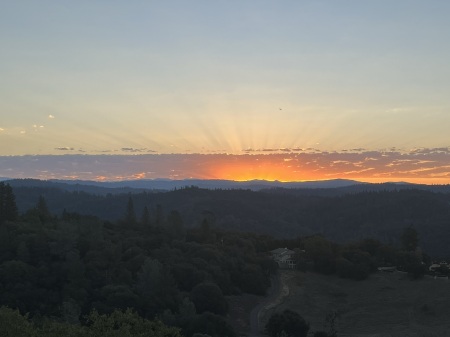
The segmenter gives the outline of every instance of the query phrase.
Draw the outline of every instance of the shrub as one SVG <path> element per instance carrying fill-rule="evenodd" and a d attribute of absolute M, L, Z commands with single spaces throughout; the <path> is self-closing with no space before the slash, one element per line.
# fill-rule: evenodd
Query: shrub
<path fill-rule="evenodd" d="M 271 337 L 275 337 L 279 336 L 283 331 L 285 335 L 291 337 L 306 337 L 308 333 L 310 327 L 308 323 L 297 313 L 293 311 L 289 310 L 285 310 L 280 314 L 277 313 L 272 315 L 269 320 L 265 327 L 266 331 Z"/>

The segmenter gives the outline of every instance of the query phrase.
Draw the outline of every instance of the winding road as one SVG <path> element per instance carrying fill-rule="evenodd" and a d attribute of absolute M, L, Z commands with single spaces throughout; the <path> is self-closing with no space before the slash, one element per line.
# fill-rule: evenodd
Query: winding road
<path fill-rule="evenodd" d="M 273 275 L 271 279 L 271 286 L 269 289 L 267 297 L 260 303 L 255 307 L 254 307 L 250 313 L 250 332 L 249 337 L 259 337 L 264 336 L 262 330 L 264 329 L 260 325 L 263 312 L 273 307 L 281 301 L 281 299 L 289 293 L 289 291 L 284 281 L 283 283 L 282 271 L 278 271 L 277 274 Z"/>

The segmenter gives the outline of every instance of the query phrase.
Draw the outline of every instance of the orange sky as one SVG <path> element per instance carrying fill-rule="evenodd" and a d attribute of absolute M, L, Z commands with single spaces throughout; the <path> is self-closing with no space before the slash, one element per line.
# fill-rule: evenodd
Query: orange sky
<path fill-rule="evenodd" d="M 298 149 L 285 149 L 272 153 L 265 151 L 252 150 L 250 154 L 235 155 L 227 154 L 146 154 L 124 155 L 62 155 L 0 156 L 0 177 L 17 178 L 107 180 L 152 179 L 162 178 L 171 179 L 220 179 L 244 181 L 253 180 L 303 181 L 337 179 L 349 179 L 370 182 L 405 182 L 431 184 L 450 184 L 450 148 L 423 148 L 402 152 L 394 149 L 383 151 L 367 151 L 360 149 L 338 152 L 322 152 L 314 150 L 309 152 Z"/>

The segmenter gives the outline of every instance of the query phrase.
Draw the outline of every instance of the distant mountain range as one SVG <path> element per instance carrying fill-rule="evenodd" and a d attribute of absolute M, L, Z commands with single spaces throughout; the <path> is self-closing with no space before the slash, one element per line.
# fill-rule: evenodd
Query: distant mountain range
<path fill-rule="evenodd" d="M 344 179 L 336 179 L 319 181 L 287 182 L 259 180 L 243 181 L 190 179 L 180 180 L 160 179 L 148 180 L 100 181 L 78 180 L 60 180 L 16 179 L 0 178 L 0 181 L 6 181 L 13 187 L 55 188 L 67 191 L 80 191 L 88 193 L 104 195 L 110 193 L 114 194 L 121 193 L 129 193 L 145 191 L 169 191 L 186 187 L 195 187 L 207 189 L 239 189 L 256 191 L 267 190 L 289 190 L 284 192 L 293 193 L 323 195 L 336 195 L 348 193 L 356 193 L 366 191 L 396 190 L 409 189 L 418 189 L 441 193 L 450 193 L 450 185 L 422 185 L 403 182 L 374 184 Z"/>
<path fill-rule="evenodd" d="M 195 186 L 200 188 L 213 189 L 241 189 L 260 190 L 270 188 L 336 188 L 362 184 L 357 181 L 340 179 L 320 181 L 292 182 L 269 181 L 261 180 L 242 181 L 222 180 L 213 180 L 191 179 L 180 180 L 160 179 L 153 180 L 132 180 L 112 182 L 79 181 L 57 180 L 49 180 L 52 182 L 59 182 L 69 184 L 87 185 L 114 188 L 130 188 L 139 189 L 162 190 L 171 190 L 191 186 Z"/>
<path fill-rule="evenodd" d="M 136 190 L 172 190 L 180 188 L 194 186 L 207 189 L 249 189 L 255 191 L 272 188 L 307 189 L 315 189 L 319 188 L 323 189 L 347 187 L 357 185 L 368 185 L 364 183 L 353 180 L 338 179 L 319 181 L 291 182 L 269 181 L 261 180 L 243 181 L 221 180 L 209 180 L 195 179 L 175 180 L 165 179 L 143 180 L 107 181 L 67 180 L 58 180 L 16 179 L 0 178 L 0 180 L 6 181 L 13 186 L 42 187 L 52 187 L 61 188 L 65 190 L 91 190 L 88 192 L 93 192 L 97 189 L 89 188 L 89 186 L 94 187 L 101 188 L 101 190 L 111 192 L 110 189 L 114 189 L 127 190 L 131 189 Z"/>

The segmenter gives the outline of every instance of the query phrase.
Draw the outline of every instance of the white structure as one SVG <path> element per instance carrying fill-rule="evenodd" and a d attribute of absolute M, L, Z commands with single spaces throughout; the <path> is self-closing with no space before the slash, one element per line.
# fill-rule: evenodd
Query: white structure
<path fill-rule="evenodd" d="M 277 262 L 277 263 L 280 268 L 287 269 L 295 269 L 297 265 L 297 262 L 295 258 L 295 252 L 286 248 L 280 248 L 273 250 L 270 252 L 274 261 Z"/>

